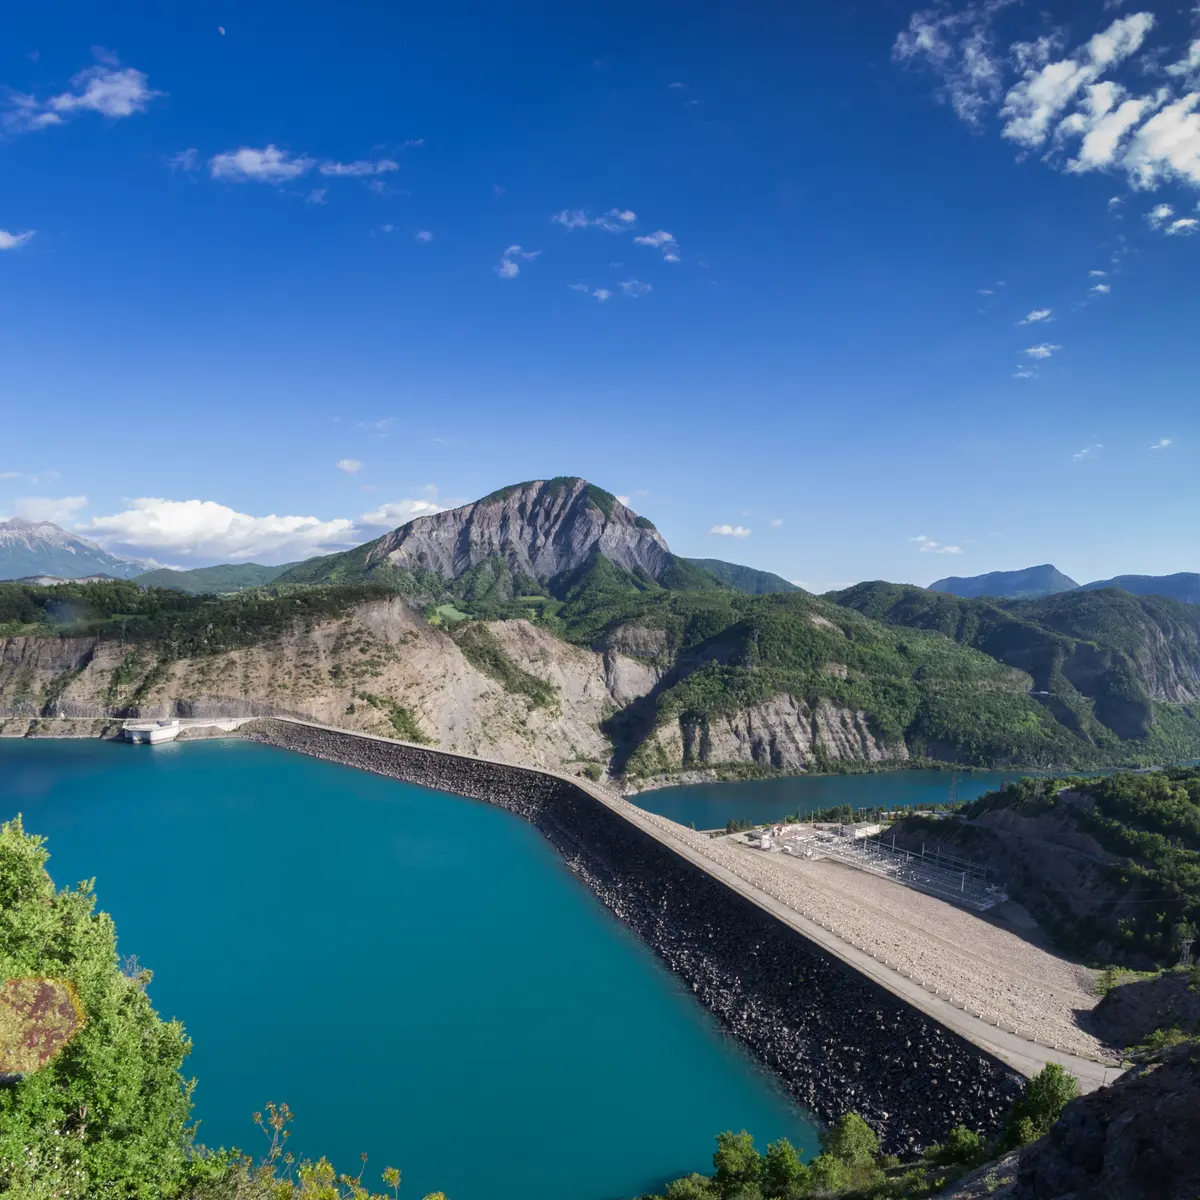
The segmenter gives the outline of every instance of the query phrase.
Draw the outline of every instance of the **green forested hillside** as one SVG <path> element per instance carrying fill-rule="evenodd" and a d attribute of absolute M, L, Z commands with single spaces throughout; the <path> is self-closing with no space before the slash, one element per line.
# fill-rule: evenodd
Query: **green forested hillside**
<path fill-rule="evenodd" d="M 277 566 L 266 566 L 255 563 L 241 563 L 183 570 L 162 568 L 137 576 L 134 580 L 142 587 L 168 588 L 194 594 L 233 592 L 267 585 L 297 564 L 285 564 Z"/>
<path fill-rule="evenodd" d="M 752 595 L 758 595 L 779 592 L 791 592 L 801 590 L 798 586 L 773 573 L 714 559 L 687 559 L 686 561 L 705 571 L 716 579 L 737 591 Z"/>
<path fill-rule="evenodd" d="M 1139 744 L 1151 758 L 1188 757 L 1196 753 L 1195 732 L 1200 714 L 1193 706 L 1200 695 L 1200 609 L 1158 597 L 1137 597 L 1118 590 L 1076 591 L 1028 601 L 965 600 L 904 585 L 864 583 L 833 596 L 838 604 L 890 625 L 933 631 L 1029 673 L 1035 696 L 1057 722 L 1104 757 Z"/>

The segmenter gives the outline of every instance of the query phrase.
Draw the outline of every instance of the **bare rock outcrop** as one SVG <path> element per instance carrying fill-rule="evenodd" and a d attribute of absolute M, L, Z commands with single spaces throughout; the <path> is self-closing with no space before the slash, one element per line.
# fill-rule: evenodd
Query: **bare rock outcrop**
<path fill-rule="evenodd" d="M 490 559 L 501 558 L 513 572 L 542 581 L 582 566 L 597 554 L 628 571 L 643 571 L 656 578 L 673 558 L 664 539 L 651 524 L 619 501 L 579 478 L 529 482 L 506 489 L 475 503 L 412 521 L 380 539 L 369 551 L 368 565 L 385 561 L 396 567 L 435 571 L 445 579 L 456 579 Z"/>
<path fill-rule="evenodd" d="M 672 767 L 683 769 L 734 764 L 752 764 L 787 771 L 806 771 L 819 758 L 867 762 L 904 761 L 909 757 L 906 745 L 885 743 L 871 729 L 865 714 L 822 700 L 814 707 L 791 695 L 780 694 L 761 704 L 727 715 L 686 715 L 656 731 L 652 740 Z"/>

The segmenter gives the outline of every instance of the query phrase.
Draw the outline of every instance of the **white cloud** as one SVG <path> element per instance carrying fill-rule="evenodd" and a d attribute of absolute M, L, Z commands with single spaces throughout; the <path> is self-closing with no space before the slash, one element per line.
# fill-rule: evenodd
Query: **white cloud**
<path fill-rule="evenodd" d="M 197 170 L 199 166 L 199 154 L 197 149 L 193 147 L 179 152 L 169 157 L 166 162 L 172 171 L 181 170 L 191 173 Z"/>
<path fill-rule="evenodd" d="M 591 223 L 585 210 L 563 210 L 551 216 L 551 222 L 562 224 L 567 229 L 587 228 Z"/>
<path fill-rule="evenodd" d="M 689 86 L 685 83 L 677 81 L 667 84 L 668 89 L 679 90 L 690 90 Z"/>
<path fill-rule="evenodd" d="M 710 535 L 727 536 L 739 538 L 749 537 L 752 531 L 748 528 L 726 524 L 713 525 L 708 532 Z"/>
<path fill-rule="evenodd" d="M 592 292 L 592 296 L 597 300 L 602 302 L 608 300 L 613 294 L 609 289 L 601 288 L 597 288 Z"/>
<path fill-rule="evenodd" d="M 1200 224 L 1200 220 L 1193 218 L 1181 218 L 1172 222 L 1165 228 L 1164 233 L 1168 235 L 1190 234 L 1196 231 Z"/>
<path fill-rule="evenodd" d="M 923 58 L 936 68 L 944 81 L 937 98 L 949 103 L 960 118 L 970 124 L 977 124 L 983 112 L 999 100 L 1002 90 L 1002 62 L 997 58 L 989 26 L 993 16 L 1015 0 L 980 0 L 955 13 L 947 13 L 941 9 L 924 10 L 913 15 L 907 30 L 898 35 L 893 48 L 893 58 L 901 63 Z"/>
<path fill-rule="evenodd" d="M 1157 20 L 1147 11 L 1116 19 L 1068 54 L 1057 35 L 1011 44 L 1005 54 L 991 50 L 993 17 L 1012 0 L 984 0 L 948 16 L 941 9 L 916 14 L 897 40 L 893 56 L 900 61 L 922 59 L 942 78 L 941 97 L 950 100 L 959 116 L 977 127 L 984 112 L 996 107 L 1003 122 L 1002 135 L 1023 149 L 1042 152 L 1044 159 L 1071 172 L 1122 170 L 1135 188 L 1151 188 L 1173 178 L 1200 188 L 1200 89 L 1181 94 L 1174 89 L 1200 86 L 1200 41 L 1193 41 L 1183 59 L 1164 68 L 1157 66 L 1162 54 L 1150 50 L 1137 63 L 1145 75 L 1157 72 L 1164 84 L 1143 95 L 1131 95 L 1124 85 L 1102 77 L 1140 53 Z M 1011 70 L 1017 75 L 1001 99 L 997 80 Z M 1110 209 L 1120 206 L 1119 196 L 1109 200 Z M 1079 144 L 1072 158 L 1068 145 Z"/>
<path fill-rule="evenodd" d="M 319 170 L 322 175 L 334 177 L 369 177 L 398 170 L 400 164 L 388 158 L 376 161 L 359 160 L 347 163 L 328 161 L 321 163 Z"/>
<path fill-rule="evenodd" d="M 245 182 L 249 181 L 277 184 L 288 182 L 305 174 L 313 168 L 316 160 L 305 156 L 293 156 L 279 149 L 272 143 L 262 149 L 246 147 L 214 156 L 209 162 L 211 178 L 233 182 Z"/>
<path fill-rule="evenodd" d="M 432 242 L 434 240 L 434 236 L 432 232 L 428 230 L 418 230 L 414 236 L 414 238 L 417 242 L 425 244 Z"/>
<path fill-rule="evenodd" d="M 782 526 L 784 522 L 782 518 L 774 518 L 769 521 L 770 528 L 778 528 Z"/>
<path fill-rule="evenodd" d="M 315 188 L 308 193 L 307 202 L 316 205 L 325 205 L 328 191 L 328 188 Z"/>
<path fill-rule="evenodd" d="M 384 526 L 394 528 L 418 517 L 432 515 L 447 510 L 432 499 L 404 499 L 385 504 L 361 515 L 360 520 L 364 525 L 376 527 Z M 435 495 L 436 489 L 426 489 Z"/>
<path fill-rule="evenodd" d="M 1161 438 L 1157 443 L 1153 444 L 1148 448 L 1151 450 L 1158 450 L 1170 447 L 1173 443 L 1173 439 L 1169 438 Z"/>
<path fill-rule="evenodd" d="M 12 471 L 0 471 L 0 481 L 5 481 L 20 478 L 21 474 L 20 472 Z"/>
<path fill-rule="evenodd" d="M 395 225 L 389 223 L 380 226 L 381 233 L 390 234 L 395 231 Z"/>
<path fill-rule="evenodd" d="M 1029 325 L 1049 320 L 1052 316 L 1052 310 L 1047 308 L 1045 309 L 1036 309 L 1028 313 L 1018 324 L 1023 325 Z"/>
<path fill-rule="evenodd" d="M 110 548 L 144 556 L 161 552 L 177 558 L 282 561 L 328 552 L 352 544 L 355 538 L 354 522 L 343 518 L 324 521 L 312 516 L 251 516 L 215 502 L 198 500 L 176 501 L 159 498 L 137 498 L 129 509 L 76 526 Z"/>
<path fill-rule="evenodd" d="M 1037 378 L 1037 371 L 1024 366 L 1019 366 L 1014 373 L 1013 377 L 1017 379 L 1032 379 Z"/>
<path fill-rule="evenodd" d="M 652 247 L 662 250 L 665 261 L 674 262 L 680 262 L 679 250 L 677 239 L 670 232 L 659 230 L 647 235 L 635 236 L 633 240 L 636 244 Z"/>
<path fill-rule="evenodd" d="M 423 146 L 425 143 L 425 138 L 421 137 L 422 138 L 409 139 L 405 140 L 402 144 L 404 148 L 415 148 Z"/>
<path fill-rule="evenodd" d="M 17 499 L 14 504 L 15 515 L 30 521 L 60 523 L 69 520 L 80 510 L 87 506 L 87 497 L 81 495 L 56 498 L 46 497 L 27 497 Z"/>
<path fill-rule="evenodd" d="M 35 235 L 36 231 L 30 230 L 15 234 L 0 229 L 0 251 L 16 249 L 28 243 Z"/>
<path fill-rule="evenodd" d="M 627 297 L 636 298 L 652 291 L 653 289 L 651 284 L 642 282 L 636 279 L 630 279 L 621 282 L 619 285 Z"/>
<path fill-rule="evenodd" d="M 591 227 L 597 227 L 608 232 L 621 232 L 638 218 L 634 211 L 614 208 L 596 218 L 590 218 L 585 210 L 563 210 L 551 216 L 550 221 L 563 225 L 566 229 L 581 229 Z"/>
<path fill-rule="evenodd" d="M 496 268 L 497 274 L 504 279 L 516 278 L 520 272 L 520 265 L 517 259 L 531 260 L 539 256 L 542 251 L 524 251 L 519 244 L 512 244 L 504 251 Z"/>
<path fill-rule="evenodd" d="M 1062 349 L 1061 345 L 1042 343 L 1025 349 L 1021 352 L 1031 358 L 1038 360 L 1044 360 L 1050 358 L 1052 354 Z"/>
<path fill-rule="evenodd" d="M 1089 294 L 1096 295 L 1108 295 L 1111 291 L 1111 285 L 1104 283 L 1099 283 L 1089 289 Z"/>
<path fill-rule="evenodd" d="M 616 498 L 618 502 L 627 507 L 629 506 L 631 497 L 625 495 L 617 495 Z"/>
<path fill-rule="evenodd" d="M 1073 453 L 1072 458 L 1075 461 L 1082 461 L 1095 458 L 1103 448 L 1102 443 L 1092 443 Z"/>
<path fill-rule="evenodd" d="M 1093 269 L 1088 272 L 1089 277 L 1107 277 L 1108 272 L 1104 270 Z"/>
<path fill-rule="evenodd" d="M 926 535 L 919 535 L 907 539 L 917 545 L 919 551 L 940 554 L 958 555 L 962 553 L 962 548 L 956 545 L 942 545 Z"/>
<path fill-rule="evenodd" d="M 1160 203 L 1153 208 L 1147 215 L 1146 219 L 1152 229 L 1157 229 L 1163 225 L 1166 221 L 1174 215 L 1174 210 L 1171 205 L 1164 203 Z"/>
<path fill-rule="evenodd" d="M 63 124 L 65 119 L 82 112 L 94 112 L 112 119 L 120 119 L 145 111 L 151 101 L 164 94 L 149 88 L 146 74 L 133 68 L 121 68 L 116 60 L 103 55 L 103 61 L 76 74 L 71 81 L 72 89 L 41 102 L 31 95 L 13 93 L 8 99 L 8 111 L 2 115 L 3 127 L 14 133 L 29 132 Z"/>
<path fill-rule="evenodd" d="M 996 293 L 992 289 L 988 288 L 981 288 L 977 290 L 977 294 L 984 296 L 992 296 Z"/>
<path fill-rule="evenodd" d="M 359 460 L 352 458 L 344 458 L 337 461 L 335 465 L 340 470 L 348 474 L 355 474 L 359 472 L 364 464 Z"/>
<path fill-rule="evenodd" d="M 1138 50 L 1155 22 L 1151 13 L 1137 13 L 1115 21 L 1104 31 L 1095 35 L 1071 57 L 1026 67 L 1021 80 L 1008 91 L 999 115 L 1007 120 L 1001 134 L 1023 146 L 1033 148 L 1044 145 L 1058 117 L 1087 86 L 1095 82 L 1107 68 L 1120 63 Z M 1102 115 L 1107 113 L 1114 96 L 1109 93 Z"/>

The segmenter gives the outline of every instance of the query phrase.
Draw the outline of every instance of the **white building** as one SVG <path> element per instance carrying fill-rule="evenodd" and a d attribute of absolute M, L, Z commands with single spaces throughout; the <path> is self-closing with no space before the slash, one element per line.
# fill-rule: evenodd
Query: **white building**
<path fill-rule="evenodd" d="M 180 722 L 176 719 L 139 722 L 131 722 L 124 725 L 122 730 L 125 740 L 141 744 L 157 744 L 175 740 L 180 732 Z"/>

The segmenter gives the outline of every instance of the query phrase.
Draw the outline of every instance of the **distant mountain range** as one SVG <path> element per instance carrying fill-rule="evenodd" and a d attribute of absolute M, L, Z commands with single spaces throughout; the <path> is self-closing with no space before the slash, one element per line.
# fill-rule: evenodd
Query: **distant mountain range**
<path fill-rule="evenodd" d="M 998 571 L 970 577 L 947 577 L 929 585 L 929 590 L 969 599 L 980 598 L 1023 600 L 1040 598 L 1076 590 L 1096 590 L 1117 587 L 1136 596 L 1161 596 L 1187 603 L 1200 604 L 1200 574 L 1184 572 L 1164 576 L 1124 575 L 1080 585 L 1050 564 L 1014 571 Z"/>
<path fill-rule="evenodd" d="M 96 543 L 70 533 L 50 522 L 34 522 L 16 518 L 0 523 L 0 581 L 40 576 L 62 579 L 79 579 L 100 575 L 128 579 L 143 574 L 150 563 L 111 555 Z"/>

